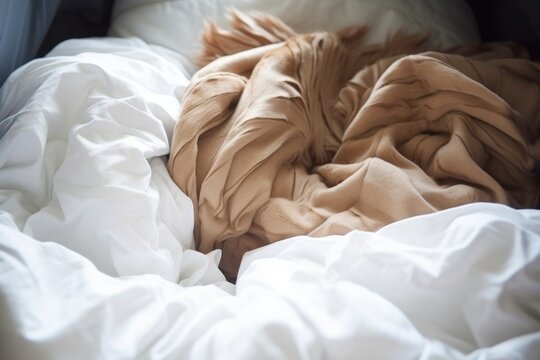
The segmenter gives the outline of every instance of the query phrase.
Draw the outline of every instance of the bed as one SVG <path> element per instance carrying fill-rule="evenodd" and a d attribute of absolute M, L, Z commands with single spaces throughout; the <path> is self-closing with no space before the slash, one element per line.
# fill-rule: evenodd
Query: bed
<path fill-rule="evenodd" d="M 273 15 L 299 33 L 330 32 L 358 24 L 369 25 L 365 46 L 376 46 L 401 29 L 410 34 L 431 34 L 424 44 L 429 50 L 444 50 L 480 42 L 478 26 L 467 1 L 364 1 L 174 0 L 116 0 L 108 36 L 64 41 L 42 58 L 35 59 L 13 72 L 0 89 L 0 358 L 5 359 L 358 359 L 537 359 L 540 351 L 540 212 L 535 205 L 518 208 L 494 202 L 475 202 L 393 221 L 373 231 L 331 229 L 323 236 L 296 235 L 247 251 L 233 277 L 219 269 L 224 252 L 219 247 L 198 252 L 199 204 L 175 182 L 169 158 L 180 114 L 199 68 L 195 60 L 202 48 L 201 35 L 207 20 L 227 30 L 229 9 Z M 183 172 L 183 162 L 173 166 L 176 174 Z M 539 183 L 530 160 L 532 182 Z"/>

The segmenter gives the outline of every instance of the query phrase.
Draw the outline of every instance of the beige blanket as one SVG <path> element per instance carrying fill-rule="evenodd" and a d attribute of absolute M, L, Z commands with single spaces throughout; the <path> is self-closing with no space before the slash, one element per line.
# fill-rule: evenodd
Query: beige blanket
<path fill-rule="evenodd" d="M 318 33 L 299 35 L 276 19 L 233 14 L 233 31 L 225 32 L 211 25 L 205 35 L 203 61 L 211 62 L 196 74 L 183 100 L 181 115 L 172 140 L 169 170 L 176 184 L 193 200 L 196 214 L 196 241 L 200 251 L 223 248 L 221 267 L 230 278 L 234 278 L 242 255 L 247 251 L 294 235 L 307 234 L 315 236 L 342 234 L 354 229 L 375 230 L 396 220 L 477 201 L 499 202 L 516 207 L 537 207 L 539 199 L 539 180 L 535 174 L 540 126 L 540 65 L 528 60 L 524 52 L 509 44 L 457 50 L 450 54 L 421 52 L 422 38 L 397 34 L 382 46 L 367 46 L 362 42 L 366 28 L 350 28 L 337 33 Z"/>

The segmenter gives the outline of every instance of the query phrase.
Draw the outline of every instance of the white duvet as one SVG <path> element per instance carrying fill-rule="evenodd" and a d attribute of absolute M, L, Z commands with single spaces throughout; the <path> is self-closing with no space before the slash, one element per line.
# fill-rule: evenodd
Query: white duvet
<path fill-rule="evenodd" d="M 193 216 L 190 200 L 170 181 L 164 163 L 170 136 L 179 112 L 179 101 L 189 81 L 189 72 L 182 67 L 183 59 L 175 52 L 134 39 L 71 40 L 62 44 L 50 54 L 19 69 L 0 90 L 0 332 L 0 359 L 443 359 L 537 359 L 540 352 L 540 210 L 516 210 L 493 204 L 474 204 L 395 223 L 375 233 L 358 232 L 318 239 L 303 237 L 286 240 L 248 254 L 243 261 L 236 286 L 226 282 L 217 268 L 220 252 L 204 255 L 193 250 Z"/>
<path fill-rule="evenodd" d="M 0 119 L 13 124 L 0 143 L 0 209 L 10 214 L 21 231 L 41 241 L 54 241 L 82 254 L 96 264 L 99 270 L 113 276 L 135 275 L 152 273 L 172 281 L 188 281 L 181 270 L 192 263 L 207 262 L 215 267 L 216 253 L 207 257 L 195 252 L 185 250 L 192 249 L 193 215 L 191 202 L 168 177 L 163 158 L 169 151 L 169 136 L 178 116 L 179 102 L 175 95 L 181 96 L 188 81 L 181 68 L 155 52 L 140 40 L 109 39 L 103 40 L 68 41 L 57 48 L 44 59 L 39 59 L 29 64 L 8 80 L 1 94 L 2 107 Z"/>
<path fill-rule="evenodd" d="M 6 213 L 0 215 L 1 355 L 8 359 L 360 359 L 537 359 L 540 352 L 540 215 L 538 211 L 516 211 L 500 205 L 476 204 L 393 224 L 376 233 L 353 232 L 348 235 L 314 239 L 304 237 L 287 240 L 251 253 L 245 260 L 233 295 L 214 285 L 183 287 L 154 275 L 113 278 L 99 271 L 87 259 L 55 243 L 37 241 L 21 233 Z"/>

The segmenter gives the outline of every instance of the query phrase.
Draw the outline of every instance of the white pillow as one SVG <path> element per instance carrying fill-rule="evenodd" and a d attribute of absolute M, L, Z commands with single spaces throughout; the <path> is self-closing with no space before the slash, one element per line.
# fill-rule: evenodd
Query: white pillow
<path fill-rule="evenodd" d="M 128 37 L 133 36 L 138 37 L 151 44 L 159 45 L 178 52 L 185 57 L 186 66 L 200 48 L 199 41 L 205 20 L 214 20 L 219 26 L 227 27 L 226 13 L 229 7 L 244 11 L 254 10 L 275 15 L 298 32 L 308 32 L 318 30 L 333 31 L 350 25 L 369 24 L 372 29 L 368 38 L 369 42 L 383 42 L 391 33 L 403 28 L 409 33 L 425 33 L 431 35 L 430 44 L 436 48 L 444 48 L 479 41 L 479 36 L 473 14 L 465 0 L 442 1 L 438 0 L 289 0 L 282 1 L 270 0 L 116 0 L 112 23 L 109 34 L 113 36 Z"/>

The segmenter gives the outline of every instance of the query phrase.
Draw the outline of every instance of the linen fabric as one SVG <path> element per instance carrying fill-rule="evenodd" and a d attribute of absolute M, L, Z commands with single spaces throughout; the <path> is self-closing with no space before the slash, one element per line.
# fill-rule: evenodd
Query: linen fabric
<path fill-rule="evenodd" d="M 335 33 L 322 32 L 299 35 L 276 18 L 233 13 L 232 19 L 234 31 L 228 32 L 211 25 L 203 38 L 205 49 L 199 60 L 210 63 L 195 75 L 183 101 L 181 114 L 172 139 L 169 170 L 175 182 L 194 202 L 196 210 L 196 237 L 199 250 L 207 252 L 215 248 L 223 248 L 222 270 L 233 277 L 244 252 L 291 236 L 305 234 L 316 236 L 346 233 L 354 229 L 375 230 L 394 221 L 476 201 L 498 202 L 516 207 L 533 207 L 538 203 L 539 184 L 534 172 L 536 161 L 531 148 L 538 138 L 540 119 L 540 65 L 526 59 L 526 52 L 509 44 L 460 49 L 453 54 L 430 52 L 406 55 L 422 49 L 423 38 L 397 33 L 383 45 L 364 45 L 363 39 L 368 30 L 364 27 L 347 28 Z"/>

